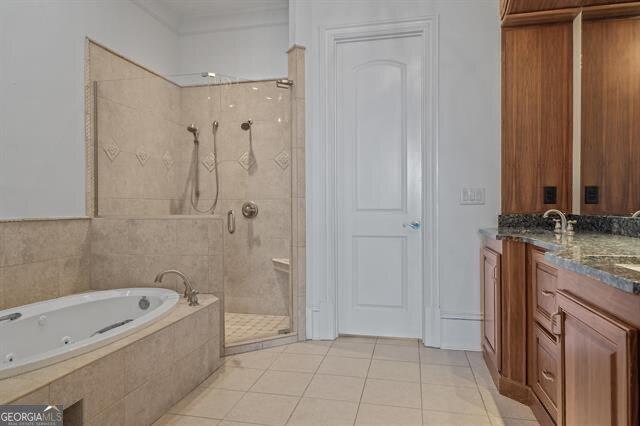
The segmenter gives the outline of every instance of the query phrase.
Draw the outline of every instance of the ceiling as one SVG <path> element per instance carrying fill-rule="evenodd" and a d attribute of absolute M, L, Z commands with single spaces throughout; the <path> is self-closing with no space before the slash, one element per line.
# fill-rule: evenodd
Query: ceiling
<path fill-rule="evenodd" d="M 288 7 L 288 0 L 153 0 L 153 2 L 158 4 L 171 14 L 179 21 L 216 17 L 222 15 L 240 14 L 245 13 L 286 8 Z"/>

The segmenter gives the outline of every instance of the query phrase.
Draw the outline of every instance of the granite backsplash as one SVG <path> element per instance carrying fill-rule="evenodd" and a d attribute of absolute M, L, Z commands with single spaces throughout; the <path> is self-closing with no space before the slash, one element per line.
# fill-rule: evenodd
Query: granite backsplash
<path fill-rule="evenodd" d="M 566 219 L 577 221 L 575 228 L 577 232 L 598 232 L 631 237 L 640 238 L 640 218 L 634 219 L 629 217 L 615 216 L 575 215 L 569 214 Z M 499 216 L 498 222 L 499 227 L 516 228 L 532 228 L 553 230 L 554 226 L 553 220 L 556 216 L 545 218 L 540 214 L 507 214 Z"/>

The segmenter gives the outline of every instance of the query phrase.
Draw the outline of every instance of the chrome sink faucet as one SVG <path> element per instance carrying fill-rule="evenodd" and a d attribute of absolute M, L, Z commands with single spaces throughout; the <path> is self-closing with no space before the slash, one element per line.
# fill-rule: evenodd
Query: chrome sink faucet
<path fill-rule="evenodd" d="M 636 211 L 636 212 L 632 214 L 631 218 L 640 218 L 640 210 Z"/>
<path fill-rule="evenodd" d="M 190 281 L 186 275 L 181 272 L 177 270 L 167 270 L 162 272 L 157 275 L 154 281 L 156 283 L 161 283 L 165 275 L 169 274 L 173 274 L 179 276 L 182 280 L 185 287 L 184 298 L 188 299 L 189 306 L 195 306 L 199 305 L 197 295 L 200 293 L 195 289 L 193 288 Z"/>
<path fill-rule="evenodd" d="M 551 209 L 547 211 L 543 214 L 543 218 L 548 218 L 550 214 L 555 214 L 559 216 L 560 217 L 561 225 L 559 229 L 558 229 L 557 225 L 554 231 L 554 232 L 563 234 L 567 233 L 567 219 L 565 214 L 559 210 L 555 209 Z M 571 227 L 572 232 L 573 231 L 573 227 Z"/>

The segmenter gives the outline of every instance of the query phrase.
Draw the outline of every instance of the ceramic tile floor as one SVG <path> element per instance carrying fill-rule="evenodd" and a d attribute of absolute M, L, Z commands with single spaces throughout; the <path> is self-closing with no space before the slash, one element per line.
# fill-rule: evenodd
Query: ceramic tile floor
<path fill-rule="evenodd" d="M 278 335 L 279 330 L 286 329 L 289 327 L 289 316 L 280 316 L 251 314 L 235 313 L 225 312 L 225 344 L 227 345 L 235 343 L 249 341 L 261 338 Z"/>
<path fill-rule="evenodd" d="M 343 425 L 537 425 L 529 407 L 497 394 L 480 353 L 442 350 L 422 347 L 417 341 L 385 338 L 341 337 L 334 342 L 318 341 L 299 343 L 226 357 L 222 367 L 157 421 L 158 425 Z"/>

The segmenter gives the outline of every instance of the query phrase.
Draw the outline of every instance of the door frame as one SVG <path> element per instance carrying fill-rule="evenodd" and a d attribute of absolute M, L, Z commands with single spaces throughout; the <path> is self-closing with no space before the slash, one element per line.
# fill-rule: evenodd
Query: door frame
<path fill-rule="evenodd" d="M 426 16 L 414 19 L 401 19 L 323 27 L 319 28 L 319 106 L 318 141 L 323 144 L 318 148 L 311 167 L 317 171 L 309 176 L 315 180 L 312 184 L 318 188 L 317 198 L 320 208 L 314 211 L 315 219 L 312 224 L 308 281 L 308 320 L 307 333 L 313 339 L 335 339 L 338 333 L 338 260 L 337 256 L 339 243 L 338 226 L 338 187 L 336 177 L 337 136 L 336 131 L 336 102 L 337 48 L 338 44 L 372 39 L 416 36 L 421 38 L 423 49 L 422 86 L 425 91 L 422 97 L 423 112 L 421 133 L 422 137 L 422 221 L 423 225 L 422 290 L 421 334 L 425 345 L 439 347 L 441 338 L 438 274 L 438 207 L 437 203 L 438 173 L 438 113 L 438 16 Z"/>

